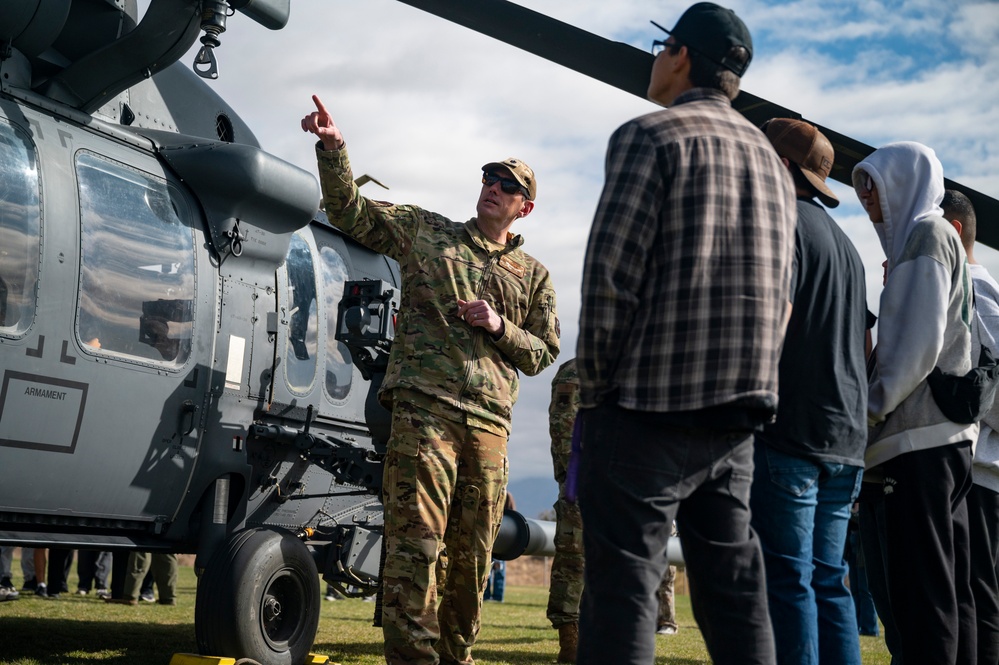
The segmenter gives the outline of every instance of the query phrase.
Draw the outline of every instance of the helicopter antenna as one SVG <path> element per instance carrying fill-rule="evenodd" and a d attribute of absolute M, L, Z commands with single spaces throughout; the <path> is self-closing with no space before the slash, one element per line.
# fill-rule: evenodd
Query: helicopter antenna
<path fill-rule="evenodd" d="M 200 38 L 202 46 L 195 58 L 194 65 L 195 72 L 203 78 L 218 79 L 218 74 L 217 60 L 213 50 L 220 45 L 219 35 L 226 30 L 226 19 L 230 14 L 226 0 L 203 0 L 201 29 L 206 33 Z"/>

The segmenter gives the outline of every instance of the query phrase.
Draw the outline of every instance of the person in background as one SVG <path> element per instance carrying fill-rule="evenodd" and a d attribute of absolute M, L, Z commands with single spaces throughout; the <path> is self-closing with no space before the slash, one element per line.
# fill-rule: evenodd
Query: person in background
<path fill-rule="evenodd" d="M 971 584 L 974 597 L 977 634 L 977 663 L 999 664 L 999 431 L 999 405 L 995 404 L 982 420 L 972 463 L 972 484 L 967 497 L 970 537 Z M 972 328 L 972 361 L 977 364 L 981 345 L 988 347 L 995 356 L 999 356 L 999 285 L 984 266 L 977 262 L 974 255 L 974 246 L 977 233 L 977 218 L 971 201 L 958 190 L 946 190 L 941 206 L 945 217 L 957 230 L 967 256 L 974 294 L 976 315 Z"/>
<path fill-rule="evenodd" d="M 111 571 L 112 555 L 109 551 L 86 550 L 79 550 L 77 567 L 78 577 L 77 595 L 87 595 L 94 588 L 96 596 L 101 599 L 110 598 L 109 581 Z"/>
<path fill-rule="evenodd" d="M 584 583 L 583 530 L 582 519 L 577 503 L 568 496 L 567 477 L 572 452 L 571 445 L 573 429 L 579 406 L 578 377 L 575 358 L 561 364 L 552 381 L 552 391 L 549 409 L 549 426 L 554 475 L 559 487 L 559 495 L 554 506 L 556 517 L 554 543 L 556 552 L 551 565 L 548 603 L 546 613 L 548 619 L 559 634 L 559 649 L 556 659 L 557 663 L 575 663 L 578 645 L 578 627 L 580 604 Z M 676 634 L 678 627 L 675 618 L 674 594 L 675 566 L 669 566 L 657 592 L 658 603 L 657 634 Z M 674 524 L 673 535 L 677 535 Z"/>
<path fill-rule="evenodd" d="M 855 190 L 873 225 L 887 257 L 887 278 L 880 299 L 878 338 L 868 396 L 869 432 L 864 474 L 881 479 L 884 502 L 885 564 L 892 617 L 899 632 L 903 663 L 963 664 L 976 662 L 977 646 L 975 608 L 970 579 L 969 522 L 966 497 L 971 487 L 972 443 L 978 438 L 978 425 L 953 422 L 945 416 L 931 390 L 927 379 L 934 369 L 961 377 L 971 369 L 972 291 L 965 250 L 943 214 L 944 179 L 942 166 L 932 149 L 915 142 L 897 142 L 879 148 L 855 166 L 852 175 Z"/>
<path fill-rule="evenodd" d="M 679 628 L 676 620 L 675 607 L 675 584 L 677 569 L 675 565 L 669 565 L 657 592 L 658 602 L 657 635 L 673 635 L 677 633 Z M 672 536 L 678 536 L 675 521 L 672 530 Z"/>
<path fill-rule="evenodd" d="M 861 543 L 859 527 L 859 502 L 855 502 L 851 514 L 844 557 L 849 567 L 849 582 L 851 594 L 854 600 L 859 635 L 877 637 L 880 633 L 876 607 L 868 583 L 868 575 L 864 552 Z"/>
<path fill-rule="evenodd" d="M 124 586 L 123 597 L 119 598 L 107 598 L 105 602 L 135 606 L 139 604 L 142 583 L 148 572 L 152 570 L 159 596 L 157 603 L 163 605 L 176 605 L 176 599 L 178 568 L 177 554 L 141 552 L 131 552 L 128 559 L 128 564 Z"/>
<path fill-rule="evenodd" d="M 779 665 L 861 665 L 855 605 L 845 581 L 849 571 L 844 559 L 851 508 L 860 491 L 867 435 L 866 418 L 867 403 L 865 346 L 867 314 L 865 271 L 857 249 L 825 209 L 840 204 L 826 183 L 836 155 L 830 142 L 815 126 L 801 120 L 774 118 L 762 127 L 795 184 L 797 219 L 790 297 L 792 308 L 779 365 L 779 406 L 775 422 L 766 424 L 756 438 L 751 498 L 752 526 L 759 535 L 766 567 L 768 603 Z"/>
<path fill-rule="evenodd" d="M 505 592 L 506 570 L 506 561 L 493 558 L 490 572 L 487 578 L 485 590 L 483 596 L 483 600 L 499 602 L 503 602 Z M 504 511 L 511 511 L 516 510 L 515 503 L 511 494 L 507 491 Z"/>
<path fill-rule="evenodd" d="M 12 574 L 11 569 L 13 558 L 13 547 L 6 546 L 0 548 L 0 602 L 5 601 L 18 599 L 20 595 L 13 583 L 11 578 Z"/>
<path fill-rule="evenodd" d="M 566 482 L 571 449 L 572 433 L 579 405 L 579 383 L 575 357 L 562 364 L 553 378 L 549 408 L 549 428 L 554 475 L 559 488 L 558 497 L 554 505 L 556 524 L 554 540 L 555 552 L 551 565 L 549 593 L 546 614 L 553 628 L 558 631 L 559 649 L 556 660 L 560 663 L 575 663 L 578 639 L 579 606 L 583 588 L 584 569 L 582 519 L 577 503 L 566 496 Z"/>
<path fill-rule="evenodd" d="M 21 548 L 21 568 L 24 581 L 21 592 L 31 592 L 43 597 L 47 595 L 46 586 L 47 549 L 43 548 Z"/>

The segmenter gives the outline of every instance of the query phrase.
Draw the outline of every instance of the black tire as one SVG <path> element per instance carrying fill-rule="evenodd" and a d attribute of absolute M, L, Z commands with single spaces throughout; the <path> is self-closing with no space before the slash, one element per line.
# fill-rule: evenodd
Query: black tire
<path fill-rule="evenodd" d="M 251 659 L 263 665 L 301 665 L 312 648 L 317 631 L 320 612 L 320 588 L 317 568 L 308 548 L 290 533 L 267 529 L 249 529 L 233 535 L 214 555 L 199 581 L 196 603 L 195 624 L 198 647 L 201 654 Z"/>

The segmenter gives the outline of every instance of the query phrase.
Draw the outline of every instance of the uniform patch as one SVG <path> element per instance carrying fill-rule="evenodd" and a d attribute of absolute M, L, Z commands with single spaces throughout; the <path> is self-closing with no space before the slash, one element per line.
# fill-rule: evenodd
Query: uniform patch
<path fill-rule="evenodd" d="M 526 266 L 515 261 L 507 255 L 503 255 L 499 261 L 499 265 L 518 277 L 523 278 L 526 273 Z"/>
<path fill-rule="evenodd" d="M 559 340 L 560 338 L 560 322 L 557 316 L 555 319 L 555 330 L 556 336 Z"/>
<path fill-rule="evenodd" d="M 573 399 L 577 391 L 577 385 L 574 383 L 560 383 L 555 386 L 555 396 L 556 406 L 561 409 L 567 409 L 573 407 Z"/>

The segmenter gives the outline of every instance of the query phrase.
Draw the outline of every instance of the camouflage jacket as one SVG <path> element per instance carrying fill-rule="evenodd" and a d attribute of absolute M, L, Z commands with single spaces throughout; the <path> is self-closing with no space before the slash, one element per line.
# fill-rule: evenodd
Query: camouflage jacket
<path fill-rule="evenodd" d="M 580 404 L 579 381 L 575 357 L 561 365 L 552 381 L 552 392 L 549 410 L 549 423 L 554 474 L 555 479 L 560 485 L 565 482 L 570 454 L 572 434 L 576 415 Z"/>
<path fill-rule="evenodd" d="M 402 276 L 402 290 L 396 334 L 379 398 L 388 406 L 396 394 L 453 421 L 466 419 L 469 425 L 503 435 L 509 435 L 512 411 L 519 389 L 518 370 L 534 376 L 555 361 L 559 351 L 559 334 L 554 289 L 547 269 L 521 249 L 523 237 L 511 234 L 505 246 L 496 244 L 480 232 L 474 218 L 462 224 L 412 205 L 398 205 L 370 200 L 360 195 L 354 182 L 346 150 L 326 151 L 316 148 L 328 221 L 367 247 L 399 261 Z M 496 340 L 482 328 L 473 328 L 457 316 L 458 300 L 485 299 L 504 320 L 504 335 Z"/>

